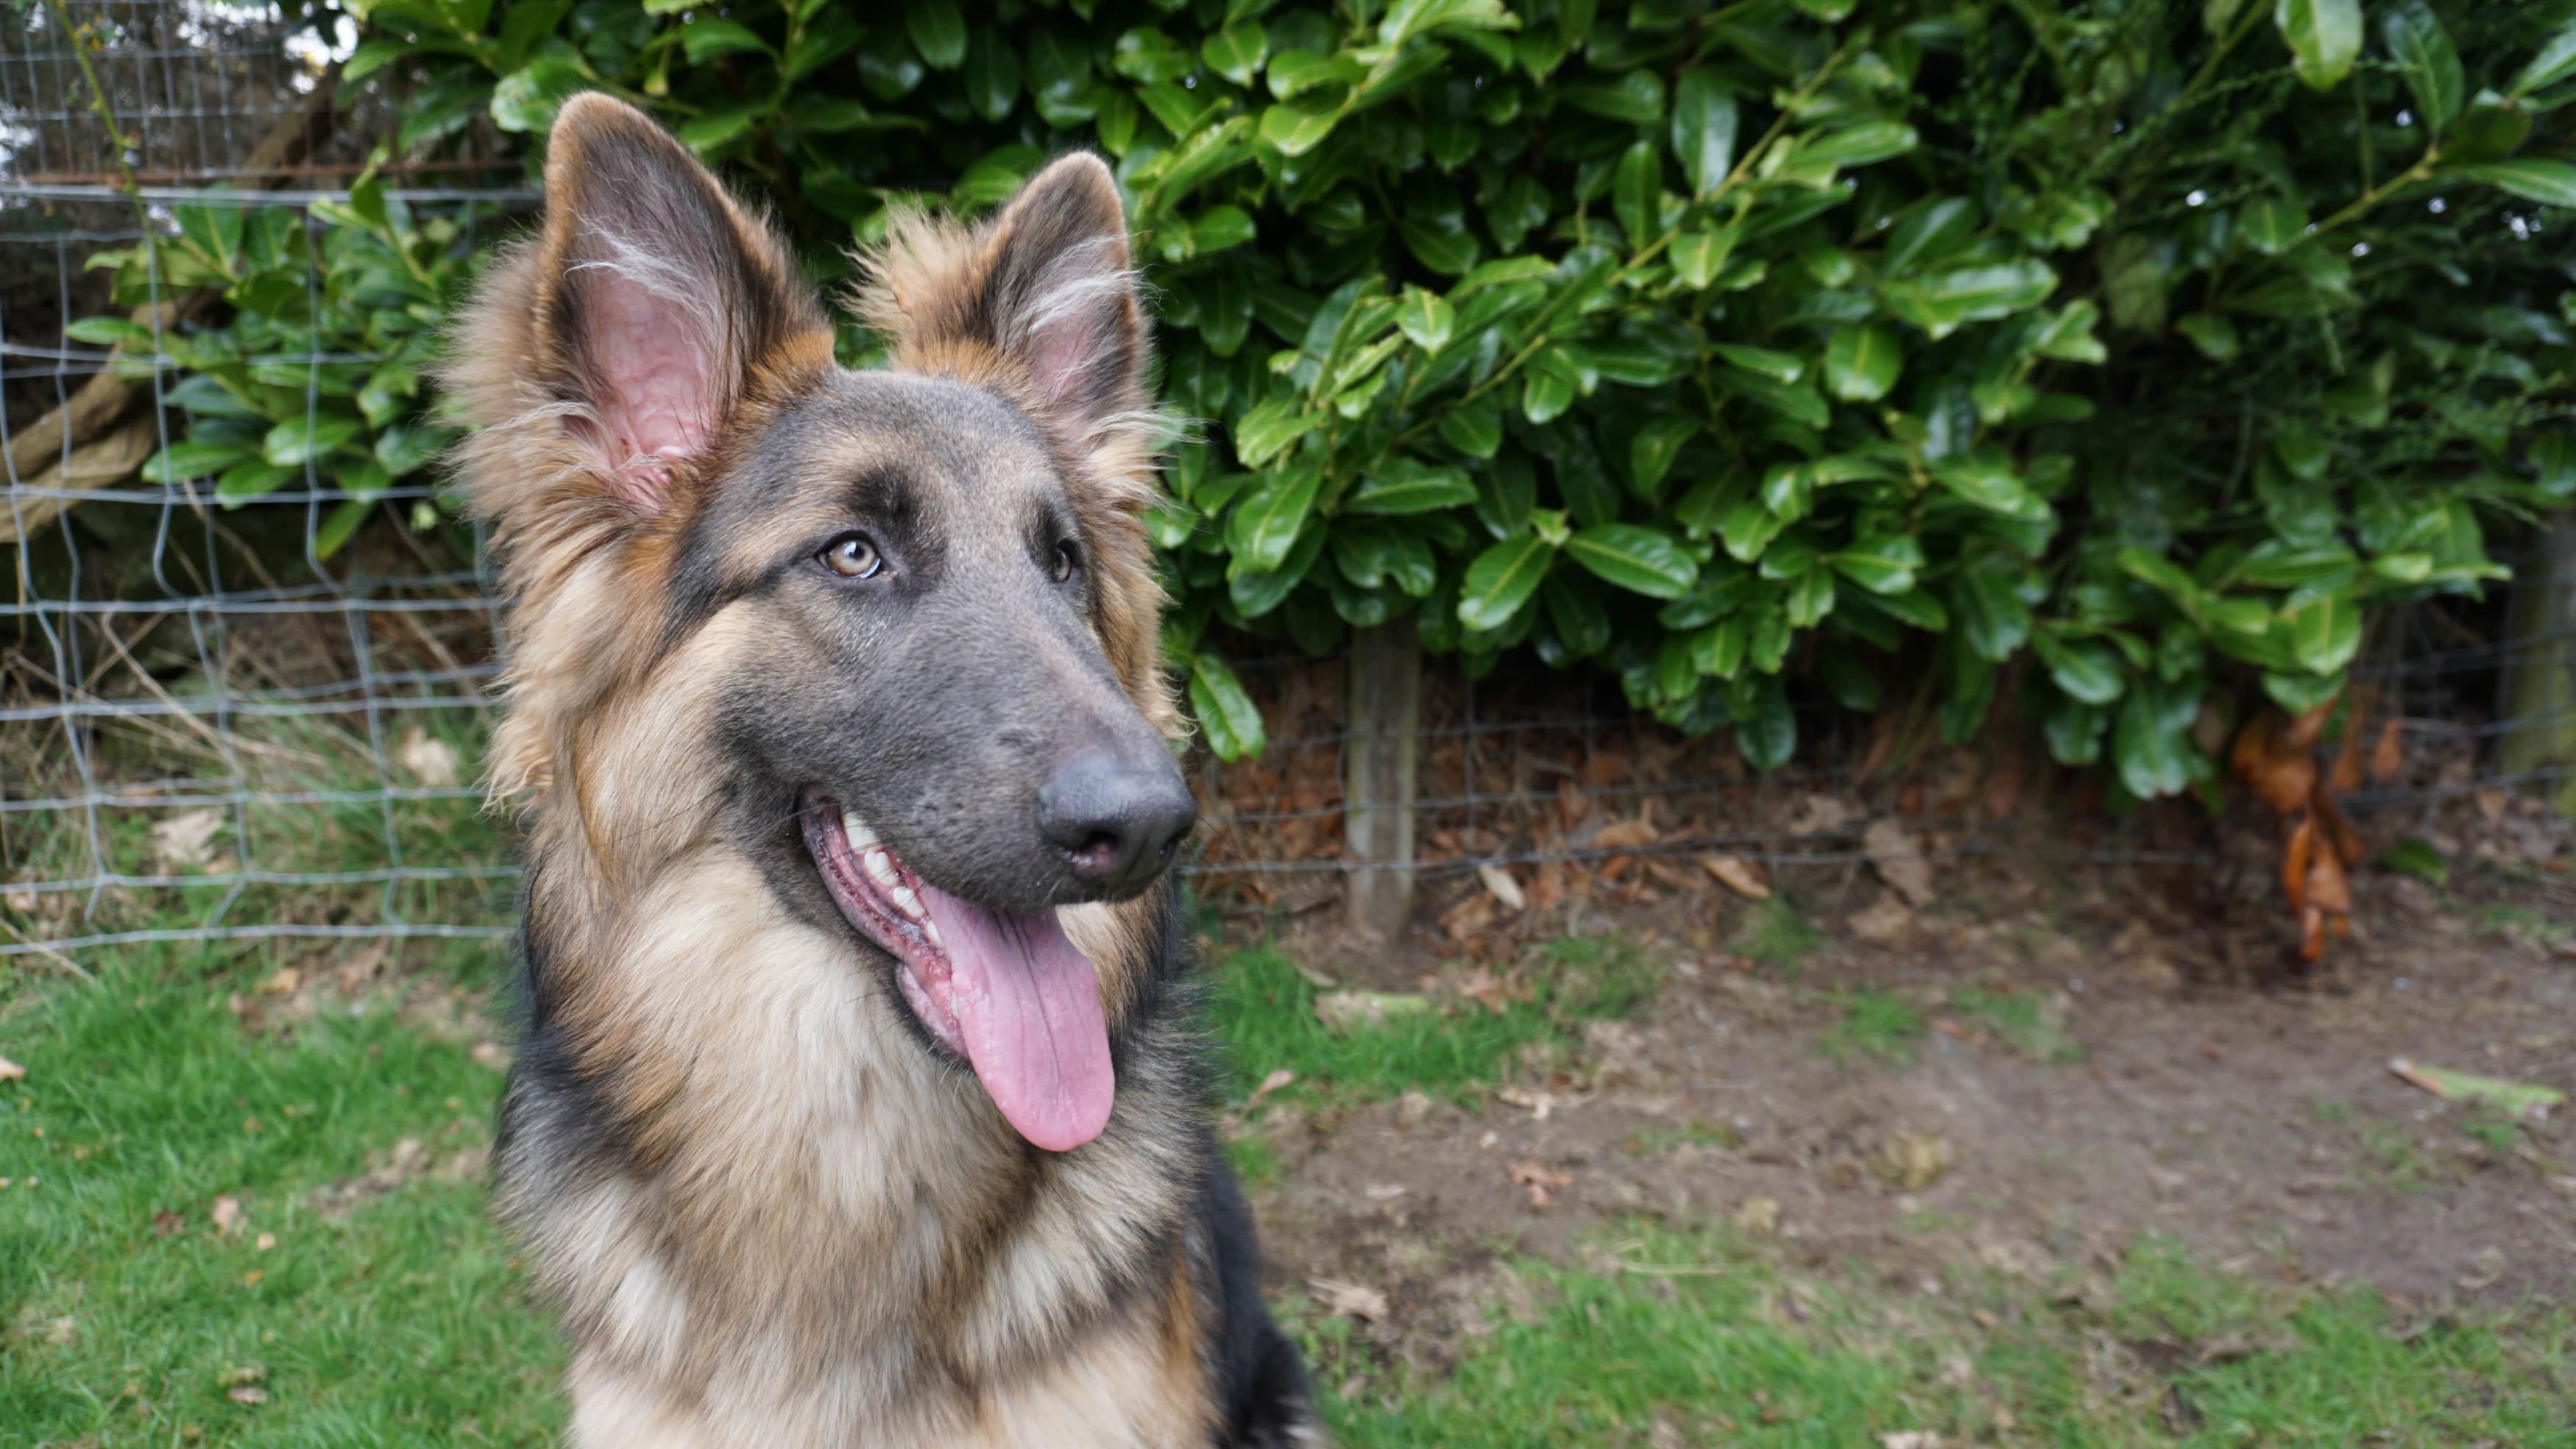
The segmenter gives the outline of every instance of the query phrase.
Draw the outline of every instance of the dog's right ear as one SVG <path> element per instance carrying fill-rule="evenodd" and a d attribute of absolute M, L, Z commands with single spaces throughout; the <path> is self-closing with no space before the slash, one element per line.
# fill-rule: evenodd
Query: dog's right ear
<path fill-rule="evenodd" d="M 541 238 L 494 269 L 452 343 L 450 377 L 487 433 L 467 472 L 508 533 L 547 532 L 530 511 L 619 512 L 632 519 L 664 512 L 697 479 L 699 463 L 744 408 L 831 363 L 832 330 L 816 302 L 799 282 L 789 251 L 668 133 L 632 106 L 592 92 L 564 104 L 548 142 L 545 221 Z"/>

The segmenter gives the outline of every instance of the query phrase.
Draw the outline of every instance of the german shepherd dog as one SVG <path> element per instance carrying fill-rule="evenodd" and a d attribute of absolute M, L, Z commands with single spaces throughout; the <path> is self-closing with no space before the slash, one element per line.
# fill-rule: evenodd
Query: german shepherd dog
<path fill-rule="evenodd" d="M 976 229 L 907 215 L 869 263 L 863 314 L 892 350 L 886 371 L 837 367 L 832 325 L 777 236 L 654 123 L 619 101 L 588 94 L 566 104 L 549 143 L 543 230 L 497 262 L 452 337 L 447 382 L 479 429 L 461 448 L 460 479 L 494 533 L 510 598 L 509 709 L 494 741 L 494 791 L 526 808 L 525 1039 L 502 1106 L 494 1199 L 570 1337 L 571 1440 L 581 1446 L 1283 1446 L 1321 1443 L 1301 1363 L 1260 1303 L 1250 1217 L 1213 1138 L 1169 864 L 1195 813 L 1169 743 L 1179 727 L 1156 657 L 1160 595 L 1140 518 L 1161 433 L 1144 391 L 1148 348 L 1118 190 L 1097 157 L 1066 155 Z"/>

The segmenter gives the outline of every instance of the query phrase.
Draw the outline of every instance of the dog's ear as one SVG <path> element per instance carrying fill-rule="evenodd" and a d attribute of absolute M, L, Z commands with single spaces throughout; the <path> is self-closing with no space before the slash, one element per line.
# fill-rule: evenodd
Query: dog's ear
<path fill-rule="evenodd" d="M 586 471 L 617 500 L 648 513 L 664 508 L 687 463 L 707 450 L 758 383 L 792 357 L 806 365 L 829 359 L 829 323 L 796 276 L 791 256 L 764 224 L 737 206 L 714 177 L 654 121 L 619 100 L 590 92 L 564 105 L 548 142 L 545 226 L 534 256 L 527 316 L 492 321 L 526 328 L 510 364 L 519 374 L 517 392 L 545 398 L 586 457 Z"/>
<path fill-rule="evenodd" d="M 1143 409 L 1147 343 L 1121 199 L 1109 168 L 1093 154 L 1076 152 L 1049 164 L 989 221 L 964 234 L 913 217 L 897 221 L 886 249 L 872 264 L 873 286 L 861 303 L 872 324 L 894 344 L 896 365 L 1012 384 L 1030 410 L 1079 445 Z"/>

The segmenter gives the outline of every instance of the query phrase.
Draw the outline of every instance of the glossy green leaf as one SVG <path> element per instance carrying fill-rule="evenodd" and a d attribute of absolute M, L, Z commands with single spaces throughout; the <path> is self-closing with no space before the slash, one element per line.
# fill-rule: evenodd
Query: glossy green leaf
<path fill-rule="evenodd" d="M 1268 56 L 1268 35 L 1256 20 L 1237 20 L 1209 37 L 1202 45 L 1201 55 L 1211 69 L 1236 85 L 1250 87 Z"/>
<path fill-rule="evenodd" d="M 2290 645 L 2299 664 L 2314 674 L 2333 674 L 2347 666 L 2357 652 L 2361 641 L 2361 615 L 2356 601 L 2347 593 L 2323 593 L 2281 614 L 2281 622 L 2288 630 Z"/>
<path fill-rule="evenodd" d="M 1462 467 L 1429 467 L 1400 460 L 1365 478 L 1342 502 L 1343 511 L 1355 514 L 1399 515 L 1420 513 L 1470 504 L 1476 500 L 1476 489 Z"/>
<path fill-rule="evenodd" d="M 2576 208 L 2576 164 L 2538 159 L 2519 159 L 2463 168 L 2461 175 L 2499 187 L 2514 195 L 2553 206 Z"/>
<path fill-rule="evenodd" d="M 1839 328 L 1829 339 L 1823 359 L 1823 376 L 1828 391 L 1838 399 L 1855 402 L 1875 402 L 1886 396 L 1897 380 L 1903 365 L 1901 344 L 1893 330 L 1880 325 L 1870 324 Z"/>
<path fill-rule="evenodd" d="M 957 0 L 905 0 L 904 9 L 905 28 L 922 60 L 935 70 L 950 71 L 959 69 L 965 61 L 968 45 L 968 29 L 962 7 Z"/>
<path fill-rule="evenodd" d="M 1203 651 L 1192 658 L 1189 685 L 1192 710 L 1211 749 L 1221 760 L 1234 761 L 1258 756 L 1266 746 L 1266 733 L 1260 713 L 1229 664 L 1221 656 Z"/>
<path fill-rule="evenodd" d="M 320 460 L 357 437 L 365 428 L 360 419 L 336 413 L 322 413 L 309 418 L 300 416 L 277 424 L 264 438 L 260 451 L 264 460 L 275 466 L 295 468 Z"/>
<path fill-rule="evenodd" d="M 1253 408 L 1235 423 L 1233 432 L 1238 460 L 1247 468 L 1259 468 L 1277 456 L 1315 426 L 1318 419 L 1295 397 L 1275 397 Z"/>
<path fill-rule="evenodd" d="M 2120 653 L 2109 646 L 2095 640 L 2061 637 L 2044 630 L 2032 636 L 2034 651 L 2048 668 L 2053 682 L 2069 697 L 2088 705 L 2107 705 L 2117 700 L 2127 688 L 2127 678 Z"/>
<path fill-rule="evenodd" d="M 2465 83 L 2463 69 L 2453 42 L 2436 15 L 2422 0 L 2406 0 L 2382 16 L 2382 36 L 2414 99 L 2420 116 L 2433 136 L 2441 136 L 2462 110 Z"/>
<path fill-rule="evenodd" d="M 1447 345 L 1455 328 L 1456 312 L 1447 299 L 1419 287 L 1409 285 L 1401 298 L 1396 315 L 1397 324 L 1406 337 L 1425 352 L 1438 352 Z"/>
<path fill-rule="evenodd" d="M 1687 592 L 1697 576 L 1697 565 L 1669 535 L 1633 524 L 1605 523 L 1577 530 L 1564 546 L 1566 554 L 1606 581 L 1624 589 L 1658 599 L 1675 599 Z"/>
<path fill-rule="evenodd" d="M 1237 567 L 1246 572 L 1268 572 L 1280 567 L 1299 538 L 1313 508 L 1320 484 L 1320 470 L 1311 465 L 1288 467 L 1272 475 L 1237 503 L 1228 521 L 1227 541 Z"/>
<path fill-rule="evenodd" d="M 1695 69 L 1685 72 L 1673 88 L 1671 128 L 1673 152 L 1695 197 L 1705 198 L 1717 189 L 1733 167 L 1738 129 L 1738 109 L 1734 91 L 1711 70 Z"/>
<path fill-rule="evenodd" d="M 1477 556 L 1466 571 L 1456 613 L 1461 624 L 1472 630 L 1497 630 L 1510 621 L 1533 595 L 1555 558 L 1556 548 L 1537 536 L 1524 535 L 1498 542 Z"/>
<path fill-rule="evenodd" d="M 1700 431 L 1700 421 L 1690 417 L 1666 416 L 1648 420 L 1632 438 L 1629 458 L 1632 484 L 1639 494 L 1650 499 L 1659 498 L 1662 483 L 1685 443 Z"/>
<path fill-rule="evenodd" d="M 1613 193 L 1615 210 L 1633 251 L 1644 246 L 1659 234 L 1659 205 L 1661 193 L 1661 158 L 1657 146 L 1642 140 L 1632 144 L 1623 155 L 1615 171 Z"/>
<path fill-rule="evenodd" d="M 1895 534 L 1857 540 L 1851 547 L 1827 555 L 1825 562 L 1861 587 L 1875 594 L 1900 595 L 1912 590 L 1926 562 L 1920 543 L 1910 534 Z"/>
<path fill-rule="evenodd" d="M 2508 87 L 2509 94 L 2517 98 L 2541 91 L 2576 73 L 2576 20 L 2571 20 L 2553 35 L 2514 76 Z"/>
<path fill-rule="evenodd" d="M 1270 106 L 1263 113 L 1259 129 L 1260 139 L 1287 157 L 1299 157 L 1312 150 L 1330 134 L 1340 117 L 1339 109 L 1333 106 L 1282 103 Z"/>
<path fill-rule="evenodd" d="M 2360 54 L 2363 32 L 2360 0 L 2275 0 L 2275 24 L 2292 53 L 2296 73 L 2311 89 L 2326 90 L 2340 82 L 2349 72 Z"/>

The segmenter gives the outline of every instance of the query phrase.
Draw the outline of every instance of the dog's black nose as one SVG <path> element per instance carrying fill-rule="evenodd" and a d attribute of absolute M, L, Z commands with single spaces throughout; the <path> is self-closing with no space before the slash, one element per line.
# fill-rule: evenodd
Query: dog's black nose
<path fill-rule="evenodd" d="M 1178 844 L 1196 824 L 1196 805 L 1175 764 L 1161 754 L 1131 760 L 1103 749 L 1077 755 L 1057 768 L 1037 794 L 1037 823 L 1046 840 L 1065 852 L 1076 877 L 1087 884 L 1115 889 L 1143 883 L 1168 866 Z"/>

